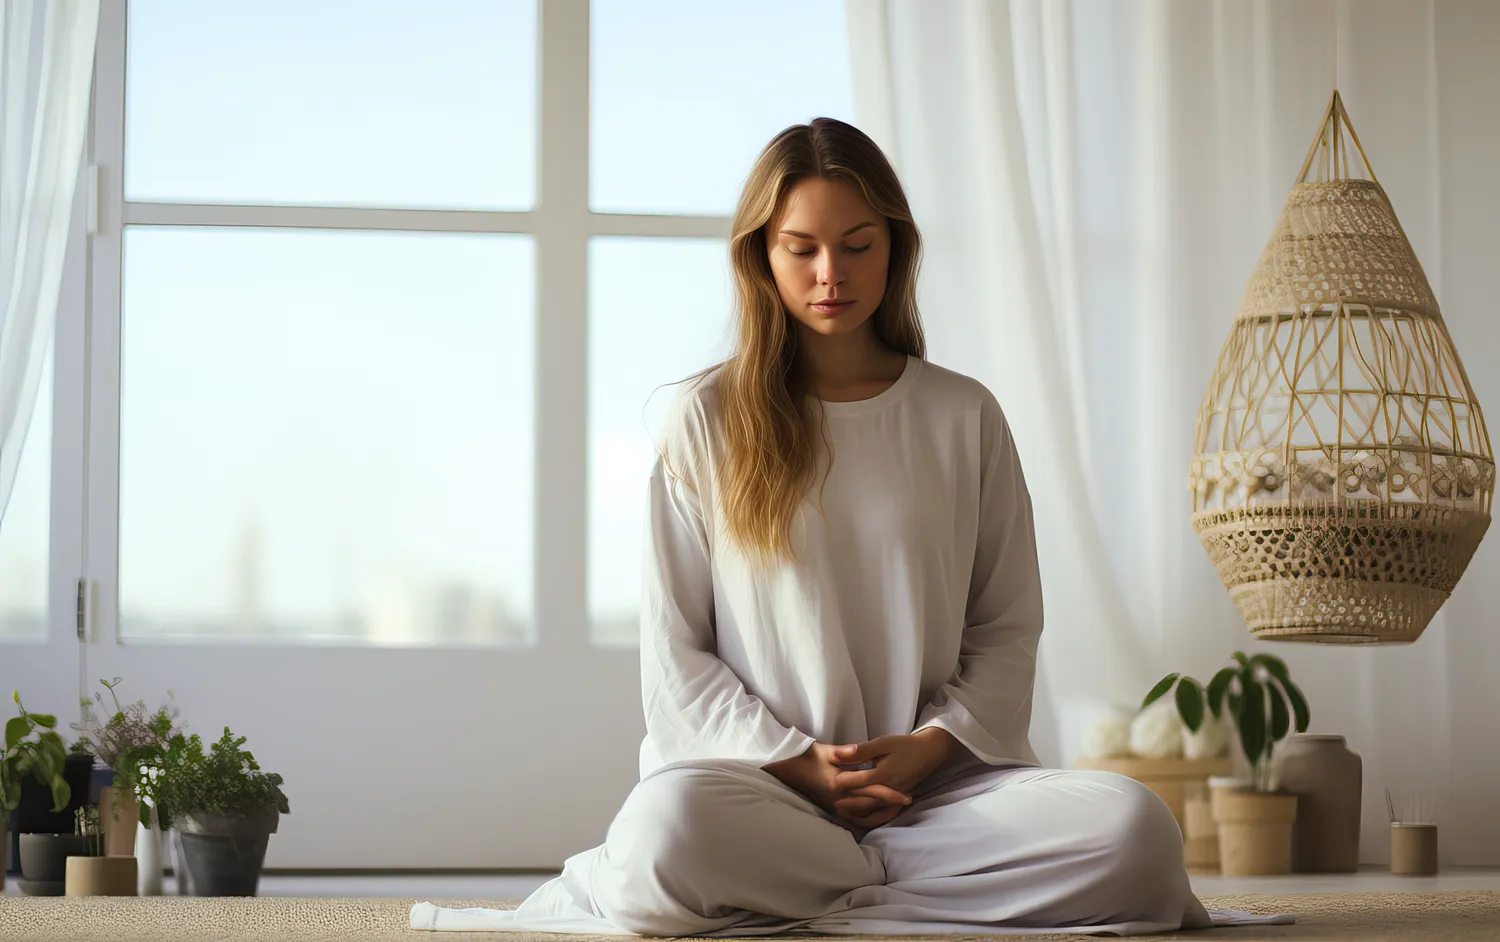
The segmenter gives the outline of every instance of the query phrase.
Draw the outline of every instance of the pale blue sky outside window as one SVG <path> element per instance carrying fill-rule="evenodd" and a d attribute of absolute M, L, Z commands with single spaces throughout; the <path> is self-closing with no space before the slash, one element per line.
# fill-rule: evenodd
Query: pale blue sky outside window
<path fill-rule="evenodd" d="M 274 230 L 142 228 L 127 231 L 124 260 L 120 537 L 122 637 L 178 635 L 388 644 L 531 642 L 535 290 L 531 237 Z M 139 201 L 499 210 L 534 209 L 537 135 L 536 4 L 523 0 L 449 0 L 425 4 L 419 17 L 404 0 L 335 3 L 265 0 L 249 5 L 130 0 L 125 197 Z M 595 211 L 729 215 L 755 153 L 780 128 L 820 115 L 852 117 L 842 0 L 710 3 L 687 0 L 596 0 L 591 17 L 591 205 Z M 730 304 L 723 242 L 701 239 L 598 237 L 589 243 L 590 349 L 589 598 L 597 643 L 633 643 L 646 488 L 658 420 L 678 381 L 726 353 Z M 29 544 L 36 598 L 45 602 L 45 492 Z M 0 536 L 0 560 L 25 533 L 20 511 Z M 0 613 L 27 593 L 0 583 Z"/>
<path fill-rule="evenodd" d="M 162 228 L 127 230 L 123 297 L 120 495 L 121 636 L 126 639 L 184 634 L 315 641 L 357 639 L 387 644 L 525 642 L 530 638 L 533 399 L 532 245 L 528 236 Z"/>
<path fill-rule="evenodd" d="M 730 215 L 754 157 L 779 129 L 821 115 L 852 121 L 852 95 L 843 0 L 595 0 L 591 8 L 591 205 L 596 211 Z"/>
<path fill-rule="evenodd" d="M 536 8 L 534 0 L 260 0 L 244 4 L 198 0 L 129 0 L 125 197 L 135 201 L 295 204 L 503 210 L 530 209 L 536 199 Z"/>

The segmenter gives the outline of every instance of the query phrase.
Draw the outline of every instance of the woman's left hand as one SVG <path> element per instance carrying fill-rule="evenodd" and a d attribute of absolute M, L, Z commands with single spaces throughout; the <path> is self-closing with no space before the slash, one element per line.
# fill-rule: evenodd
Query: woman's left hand
<path fill-rule="evenodd" d="M 835 761 L 842 765 L 875 762 L 874 768 L 840 772 L 835 777 L 835 786 L 847 790 L 875 784 L 884 785 L 908 795 L 942 764 L 956 744 L 956 740 L 945 730 L 933 727 L 914 734 L 882 736 L 862 743 L 839 746 L 834 751 Z M 892 813 L 886 821 L 895 817 Z"/>

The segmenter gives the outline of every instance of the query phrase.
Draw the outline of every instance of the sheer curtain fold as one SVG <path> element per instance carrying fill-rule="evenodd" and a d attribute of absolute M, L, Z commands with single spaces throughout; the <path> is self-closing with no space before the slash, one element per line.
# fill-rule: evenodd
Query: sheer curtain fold
<path fill-rule="evenodd" d="M 1500 820 L 1487 813 L 1484 796 L 1500 788 L 1500 743 L 1480 718 L 1500 712 L 1500 695 L 1480 678 L 1500 670 L 1500 638 L 1484 616 L 1500 602 L 1500 552 L 1492 535 L 1428 635 L 1414 647 L 1369 650 L 1275 646 L 1248 635 L 1191 528 L 1186 476 L 1197 408 L 1250 273 L 1273 227 L 1328 99 L 1335 73 L 1363 143 L 1437 292 L 1482 404 L 1500 411 L 1499 328 L 1490 317 L 1494 280 L 1483 254 L 1500 211 L 1500 183 L 1484 161 L 1500 145 L 1499 58 L 1485 53 L 1479 37 L 1500 35 L 1500 7 L 1435 0 L 1317 0 L 847 0 L 858 119 L 896 162 L 926 241 L 921 297 L 933 357 L 990 384 L 1014 427 L 1036 504 L 1047 608 L 1034 739 L 1044 761 L 1066 765 L 1078 756 L 1086 723 L 1108 704 L 1132 706 L 1166 670 L 1209 676 L 1235 650 L 1272 650 L 1287 660 L 1313 702 L 1315 731 L 1342 733 L 1365 759 L 1363 858 L 1378 863 L 1388 850 L 1384 787 L 1423 793 L 1442 802 L 1445 863 L 1500 865 Z"/>
<path fill-rule="evenodd" d="M 11 493 L 55 319 L 71 211 L 86 132 L 99 10 L 99 0 L 4 0 L 0 12 L 0 191 L 0 526 Z"/>

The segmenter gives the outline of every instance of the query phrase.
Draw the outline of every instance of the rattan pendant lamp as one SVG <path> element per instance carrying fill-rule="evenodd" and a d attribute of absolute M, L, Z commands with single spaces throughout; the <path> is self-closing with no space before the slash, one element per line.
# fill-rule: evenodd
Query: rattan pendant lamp
<path fill-rule="evenodd" d="M 1495 475 L 1493 454 L 1480 407 L 1429 284 L 1356 135 L 1338 90 L 1334 91 L 1311 149 L 1245 293 L 1201 405 L 1189 474 L 1194 527 L 1249 630 L 1262 639 L 1332 643 L 1408 643 L 1416 640 L 1453 591 L 1489 526 Z M 1350 140 L 1369 179 L 1350 176 Z"/>

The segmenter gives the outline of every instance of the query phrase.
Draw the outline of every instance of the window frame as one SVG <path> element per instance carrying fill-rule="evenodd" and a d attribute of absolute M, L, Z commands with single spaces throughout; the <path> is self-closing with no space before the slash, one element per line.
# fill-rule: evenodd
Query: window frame
<path fill-rule="evenodd" d="M 537 171 L 535 207 L 525 211 L 373 208 L 334 206 L 285 206 L 127 201 L 122 197 L 128 0 L 104 0 L 101 6 L 96 59 L 96 97 L 85 177 L 89 185 L 88 362 L 73 380 L 87 390 L 93 447 L 86 460 L 89 493 L 88 566 L 97 593 L 90 634 L 97 643 L 118 643 L 119 459 L 121 319 L 124 228 L 133 226 L 248 227 L 443 233 L 523 234 L 532 237 L 535 269 L 535 401 L 533 550 L 534 554 L 533 625 L 538 647 L 568 652 L 592 649 L 587 567 L 589 458 L 588 266 L 590 241 L 597 236 L 728 239 L 729 216 L 601 213 L 590 209 L 590 0 L 537 0 Z"/>

